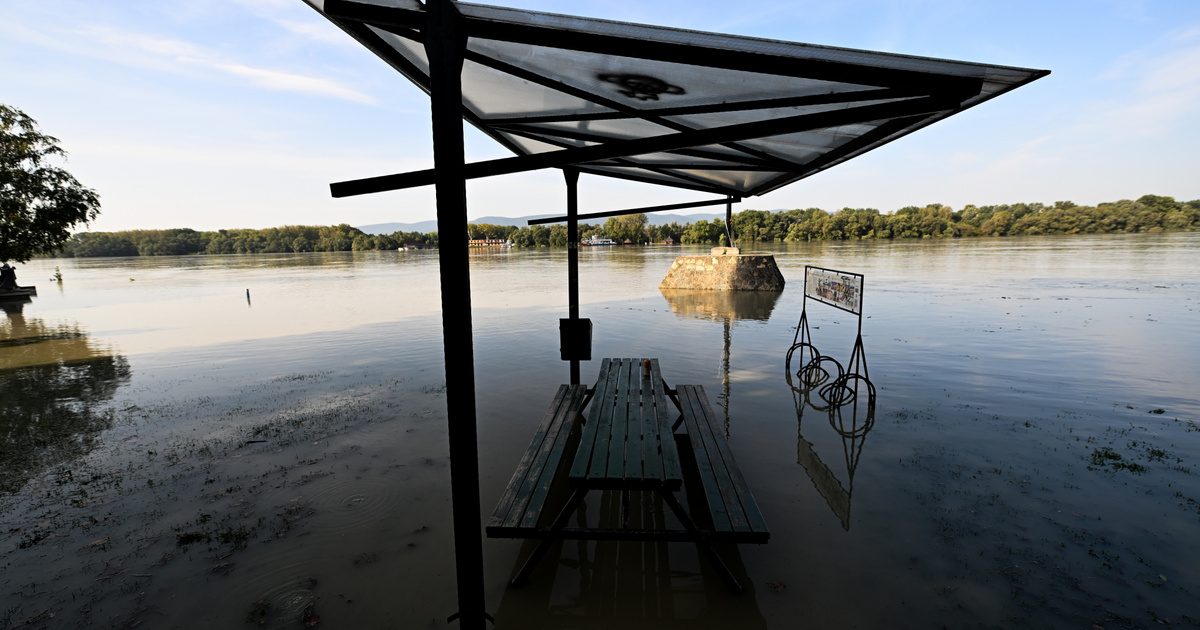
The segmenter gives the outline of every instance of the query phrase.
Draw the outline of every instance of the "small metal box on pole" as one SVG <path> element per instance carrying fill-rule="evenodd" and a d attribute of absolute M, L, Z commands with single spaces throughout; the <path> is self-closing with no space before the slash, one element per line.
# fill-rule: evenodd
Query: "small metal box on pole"
<path fill-rule="evenodd" d="M 592 321 L 587 318 L 560 318 L 560 355 L 562 361 L 591 361 Z"/>

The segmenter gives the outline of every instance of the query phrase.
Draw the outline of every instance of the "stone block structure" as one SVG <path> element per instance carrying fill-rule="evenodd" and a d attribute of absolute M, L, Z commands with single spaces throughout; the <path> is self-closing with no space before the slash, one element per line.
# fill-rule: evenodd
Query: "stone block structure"
<path fill-rule="evenodd" d="M 710 255 L 677 256 L 659 289 L 680 289 L 726 291 L 783 291 L 785 281 L 772 255 L 741 254 L 737 248 L 719 247 L 713 249 Z"/>

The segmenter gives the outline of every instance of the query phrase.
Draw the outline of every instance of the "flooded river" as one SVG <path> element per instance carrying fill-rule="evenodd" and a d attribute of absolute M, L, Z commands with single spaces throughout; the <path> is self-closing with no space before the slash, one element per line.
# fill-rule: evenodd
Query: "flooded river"
<path fill-rule="evenodd" d="M 663 294 L 657 287 L 680 248 L 594 248 L 581 251 L 581 315 L 594 321 L 593 361 L 583 363 L 584 382 L 594 380 L 601 356 L 658 356 L 667 382 L 703 384 L 772 532 L 769 544 L 739 546 L 732 562 L 749 589 L 732 596 L 691 544 L 567 543 L 553 549 L 525 588 L 509 588 L 506 582 L 525 546 L 509 539 L 484 541 L 487 606 L 500 628 L 1099 627 L 1200 627 L 1200 234 L 779 245 L 773 249 L 788 286 L 782 294 L 735 300 L 719 294 Z M 436 252 L 418 251 L 174 258 L 38 260 L 18 268 L 21 284 L 37 284 L 40 295 L 27 304 L 4 303 L 0 337 L 0 628 L 223 627 L 442 628 L 455 609 L 448 457 Z M 566 315 L 566 251 L 495 250 L 471 254 L 483 515 L 489 515 L 568 368 L 558 357 L 557 319 Z M 868 431 L 850 431 L 788 384 L 784 362 L 800 314 L 804 264 L 865 273 L 863 339 L 878 402 Z M 851 314 L 809 301 L 807 314 L 815 344 L 841 361 L 849 358 L 857 322 Z M 47 281 L 58 266 L 64 282 Z"/>

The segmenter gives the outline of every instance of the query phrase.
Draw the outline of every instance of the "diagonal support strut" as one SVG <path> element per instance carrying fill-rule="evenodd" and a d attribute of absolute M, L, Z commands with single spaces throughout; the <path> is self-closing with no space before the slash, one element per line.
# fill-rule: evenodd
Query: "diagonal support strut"
<path fill-rule="evenodd" d="M 921 114 L 931 114 L 959 107 L 958 101 L 943 98 L 925 97 L 893 103 L 878 104 L 795 116 L 778 119 L 736 124 L 700 130 L 673 133 L 570 149 L 469 163 L 463 166 L 463 177 L 471 179 L 549 168 L 558 168 L 601 160 L 777 135 Z M 338 198 L 430 185 L 436 180 L 434 168 L 406 173 L 380 176 L 334 183 L 330 185 L 332 197 Z"/>

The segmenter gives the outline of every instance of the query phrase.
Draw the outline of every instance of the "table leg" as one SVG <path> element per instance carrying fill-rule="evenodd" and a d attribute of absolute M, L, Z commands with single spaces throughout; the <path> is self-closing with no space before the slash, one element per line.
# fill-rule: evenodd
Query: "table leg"
<path fill-rule="evenodd" d="M 714 548 L 705 535 L 700 531 L 674 495 L 668 491 L 659 489 L 660 494 L 687 531 L 693 536 L 698 547 L 709 559 L 730 588 L 736 593 L 741 594 L 744 590 L 743 586 Z"/>
<path fill-rule="evenodd" d="M 526 581 L 538 562 L 548 549 L 555 541 L 554 533 L 562 530 L 568 522 L 571 515 L 578 507 L 583 500 L 586 490 L 574 490 L 562 510 L 556 517 L 551 526 L 549 535 L 542 538 L 510 582 L 511 586 L 518 586 Z"/>

